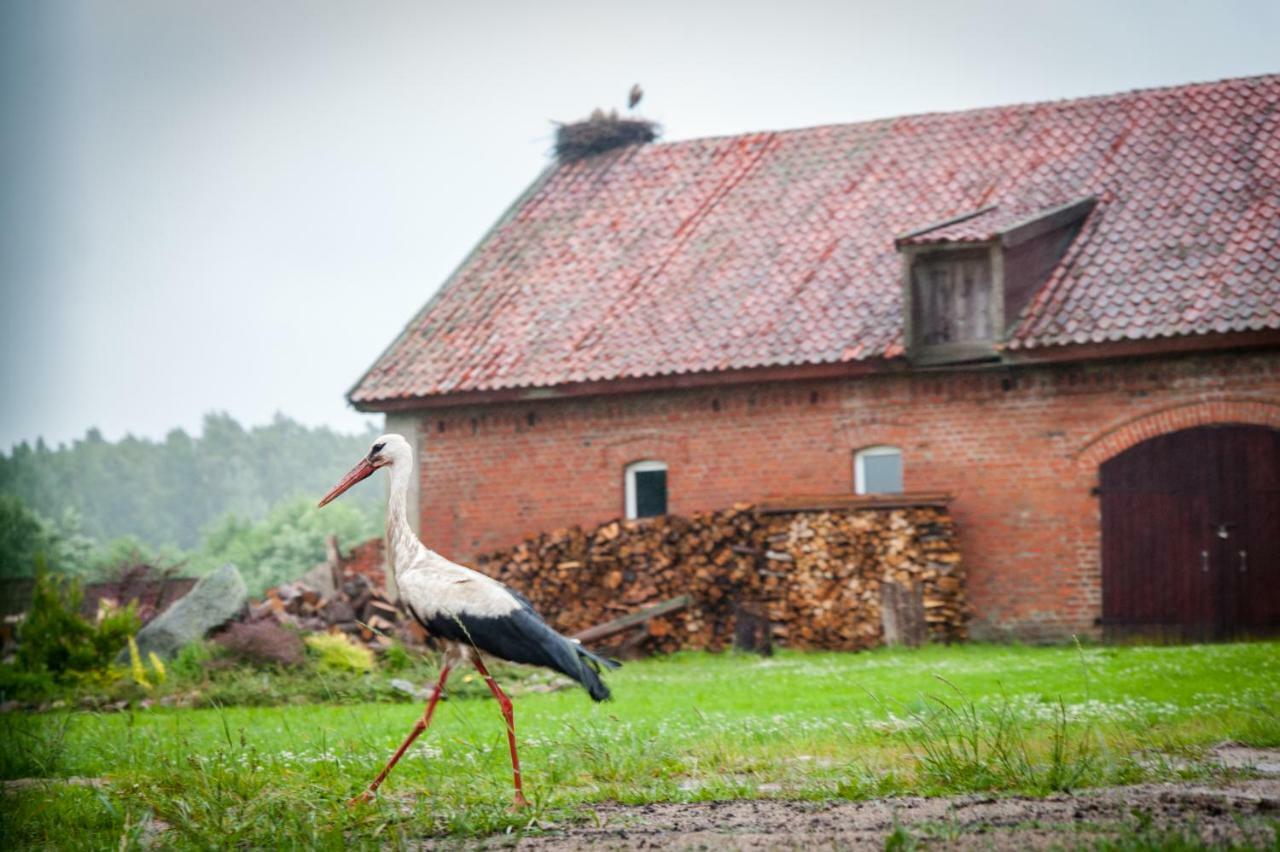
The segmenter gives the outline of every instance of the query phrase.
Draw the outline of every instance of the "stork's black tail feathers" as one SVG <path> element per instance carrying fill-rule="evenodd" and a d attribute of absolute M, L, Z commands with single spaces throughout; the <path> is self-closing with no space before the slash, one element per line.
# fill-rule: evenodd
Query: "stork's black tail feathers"
<path fill-rule="evenodd" d="M 611 699 L 611 693 L 608 687 L 599 676 L 600 668 L 616 669 L 621 667 L 621 663 L 616 660 L 604 658 L 583 647 L 575 640 L 570 640 L 577 654 L 581 676 L 576 679 L 586 688 L 591 698 L 597 702 Z"/>
<path fill-rule="evenodd" d="M 582 647 L 580 643 L 562 635 L 549 626 L 521 594 L 507 589 L 520 606 L 512 612 L 496 615 L 477 615 L 462 611 L 454 613 L 440 613 L 424 621 L 410 606 L 410 611 L 429 633 L 513 662 L 541 666 L 560 672 L 580 683 L 596 702 L 607 700 L 612 693 L 600 678 L 601 668 L 617 669 L 621 664 L 616 661 L 604 658 Z"/>

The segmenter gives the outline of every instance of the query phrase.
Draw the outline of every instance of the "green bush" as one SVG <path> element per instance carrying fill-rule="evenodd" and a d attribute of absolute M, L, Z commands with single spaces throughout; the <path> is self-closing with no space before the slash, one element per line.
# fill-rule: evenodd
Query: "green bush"
<path fill-rule="evenodd" d="M 57 684 L 53 675 L 46 671 L 40 672 L 30 672 L 21 670 L 14 665 L 2 664 L 0 668 L 0 701 L 8 701 L 12 700 L 33 702 L 42 700 L 57 693 Z M 1 719 L 12 714 L 0 714 Z"/>
<path fill-rule="evenodd" d="M 191 681 L 200 681 L 206 674 L 210 663 L 220 655 L 220 647 L 214 643 L 202 640 L 190 643 L 182 647 L 172 661 L 168 664 L 168 668 L 176 679 Z"/>
<path fill-rule="evenodd" d="M 410 653 L 403 644 L 394 640 L 391 645 L 387 647 L 382 659 L 382 666 L 384 670 L 391 672 L 400 672 L 411 668 L 415 662 L 415 655 Z"/>
<path fill-rule="evenodd" d="M 64 578 L 47 570 L 42 559 L 37 559 L 36 578 L 32 601 L 26 617 L 19 629 L 17 659 L 19 668 L 27 672 L 47 672 L 59 677 L 74 672 L 90 672 L 108 668 L 114 657 L 141 626 L 134 604 L 105 614 L 96 626 L 78 615 L 83 593 L 77 580 Z"/>

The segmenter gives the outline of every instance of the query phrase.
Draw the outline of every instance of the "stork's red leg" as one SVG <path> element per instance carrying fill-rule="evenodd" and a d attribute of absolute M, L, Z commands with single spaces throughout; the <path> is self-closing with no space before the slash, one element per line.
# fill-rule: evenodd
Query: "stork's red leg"
<path fill-rule="evenodd" d="M 500 688 L 496 681 L 487 670 L 480 658 L 476 655 L 473 660 L 475 666 L 485 680 L 491 691 L 499 703 L 506 725 L 509 742 L 509 747 L 515 788 L 514 807 L 519 808 L 528 807 L 529 803 L 523 794 L 521 773 L 518 756 L 514 723 L 513 706 L 511 700 Z"/>
<path fill-rule="evenodd" d="M 427 703 L 424 712 L 407 737 L 380 773 L 366 791 L 350 800 L 348 804 L 353 805 L 371 800 L 375 795 L 378 788 L 405 752 L 419 735 L 429 726 L 436 706 L 441 695 L 450 670 L 449 665 L 444 665 Z"/>

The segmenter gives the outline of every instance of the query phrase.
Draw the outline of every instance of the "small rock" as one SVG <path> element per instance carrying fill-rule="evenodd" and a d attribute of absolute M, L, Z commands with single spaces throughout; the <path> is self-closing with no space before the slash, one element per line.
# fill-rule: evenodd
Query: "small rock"
<path fill-rule="evenodd" d="M 426 691 L 418 688 L 412 682 L 400 678 L 390 679 L 389 684 L 393 689 L 417 698 L 427 698 Z"/>
<path fill-rule="evenodd" d="M 337 585 L 334 578 L 334 569 L 327 561 L 317 565 L 306 573 L 299 579 L 299 583 L 319 593 L 322 599 L 333 598 L 337 591 Z"/>

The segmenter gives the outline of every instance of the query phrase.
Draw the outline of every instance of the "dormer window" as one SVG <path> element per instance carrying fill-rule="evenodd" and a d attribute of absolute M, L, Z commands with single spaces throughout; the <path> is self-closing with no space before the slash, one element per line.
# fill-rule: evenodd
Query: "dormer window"
<path fill-rule="evenodd" d="M 895 241 L 903 259 L 904 321 L 908 353 L 913 361 L 924 365 L 996 359 L 1007 332 L 1036 291 L 1046 282 L 1080 230 L 1095 200 L 1086 198 L 1055 207 L 1030 212 L 1024 207 L 986 207 L 909 233 Z"/>

